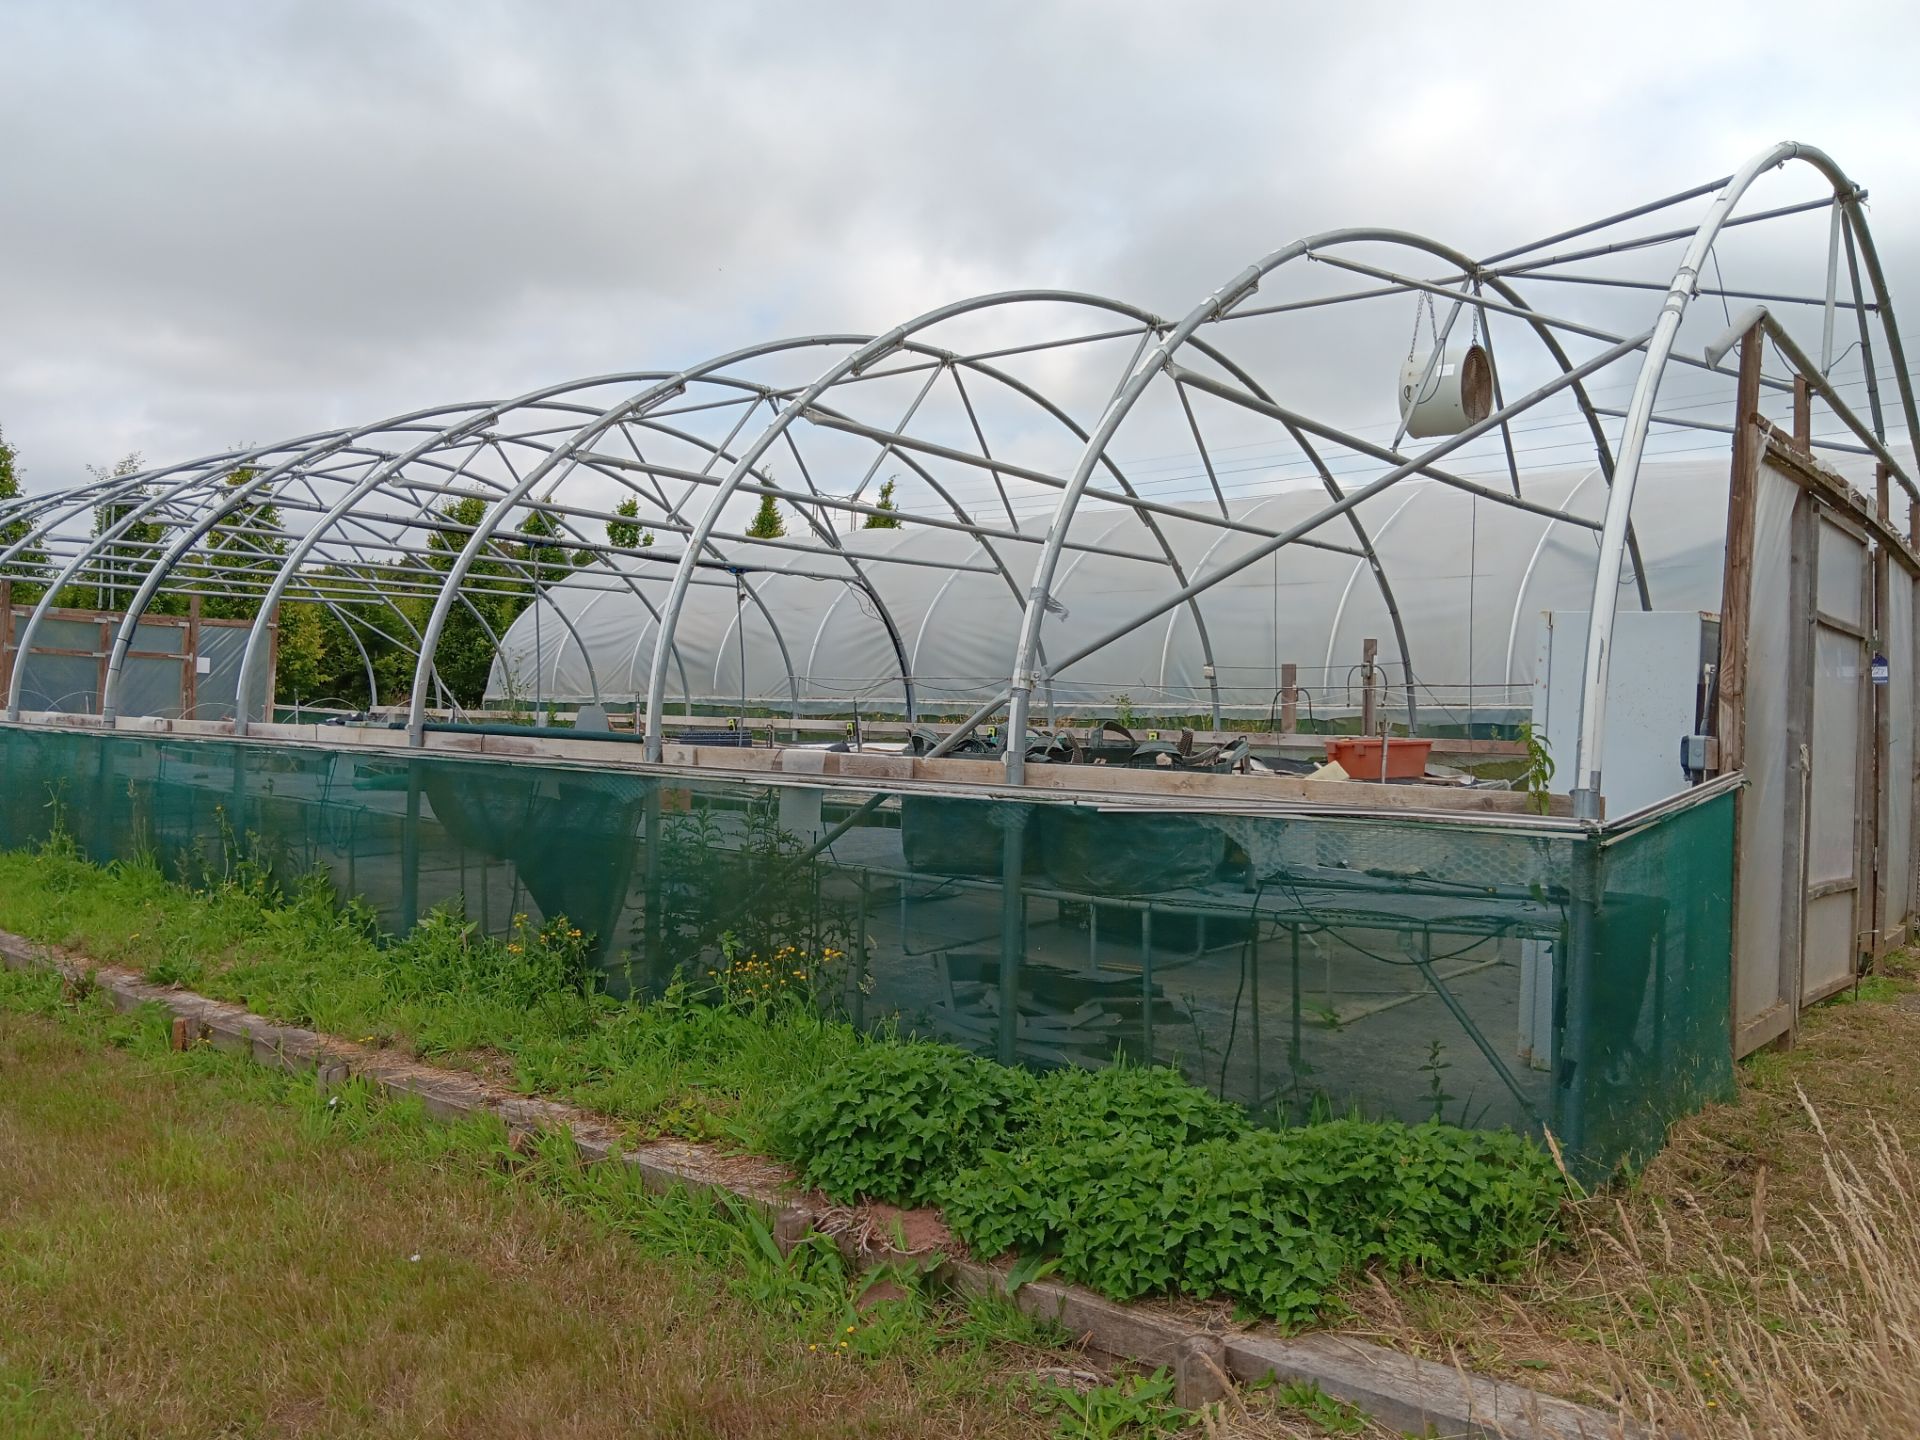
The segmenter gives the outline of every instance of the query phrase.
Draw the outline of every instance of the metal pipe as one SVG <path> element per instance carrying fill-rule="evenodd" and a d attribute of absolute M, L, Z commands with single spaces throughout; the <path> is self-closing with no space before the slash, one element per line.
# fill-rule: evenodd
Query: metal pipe
<path fill-rule="evenodd" d="M 814 406 L 806 417 L 815 424 L 876 440 L 886 440 L 895 445 L 937 458 L 985 467 L 979 457 L 930 441 L 891 435 Z M 1130 494 L 1088 486 L 1081 492 L 1094 499 L 1126 506 L 1141 512 L 1169 517 L 1225 530 L 1259 536 L 1268 533 L 1240 521 L 1203 514 L 1172 504 L 1147 500 Z M 992 468 L 1058 491 L 1066 491 L 1072 482 L 1037 470 L 999 460 Z M 1357 557 L 1359 550 L 1321 541 L 1313 547 Z M 1038 543 L 1049 543 L 1043 535 Z"/>
<path fill-rule="evenodd" d="M 1844 218 L 1843 207 L 1837 195 L 1832 203 L 1820 363 L 1820 374 L 1824 377 L 1832 367 L 1835 311 L 1837 299 L 1838 267 Z"/>
<path fill-rule="evenodd" d="M 1389 464 L 1410 464 L 1419 475 L 1494 503 L 1597 530 L 1601 523 L 1465 479 L 1426 464 L 1424 459 L 1409 462 L 1403 454 L 1338 429 L 1174 364 L 1168 370 L 1176 379 L 1249 409 Z M 1484 423 L 1496 429 L 1505 419 L 1525 408 L 1525 404 L 1490 414 Z"/>
<path fill-rule="evenodd" d="M 1732 178 L 1722 177 L 1654 201 L 1631 208 L 1483 258 L 1480 263 L 1483 267 L 1495 265 L 1539 249 L 1619 224 L 1719 190 Z"/>
<path fill-rule="evenodd" d="M 1830 158 L 1812 147 L 1786 141 L 1749 160 L 1734 175 L 1694 230 L 1654 327 L 1624 422 L 1619 466 L 1609 495 L 1593 587 L 1583 679 L 1573 791 L 1576 818 L 1598 820 L 1602 804 L 1601 764 L 1612 634 L 1626 531 L 1659 384 L 1695 284 L 1715 239 L 1730 222 L 1730 212 L 1761 173 L 1798 158 L 1823 173 L 1858 221 L 1858 190 Z M 1882 317 L 1893 335 L 1891 309 Z M 1875 284 L 1883 308 L 1887 305 L 1884 289 Z"/>
<path fill-rule="evenodd" d="M 1522 265 L 1502 266 L 1486 271 L 1491 275 L 1528 278 L 1534 271 L 1589 258 L 1684 240 L 1696 234 L 1696 228 L 1688 227 L 1652 234 L 1532 261 Z M 1718 228 L 1722 230 L 1789 216 L 1824 207 L 1829 202 L 1824 198 L 1792 204 L 1728 220 Z"/>
<path fill-rule="evenodd" d="M 1355 507 L 1411 475 L 1421 472 L 1432 459 L 1471 442 L 1497 425 L 1500 416 L 1491 416 L 1444 440 L 1415 461 L 1399 466 L 1275 537 L 1264 542 L 1201 581 L 1194 582 L 1089 643 L 1083 644 L 1050 668 L 1054 675 L 1263 559 L 1312 530 Z M 1628 339 L 1539 388 L 1507 408 L 1509 415 L 1525 410 L 1646 343 L 1647 335 Z M 964 730 L 975 726 L 1016 696 L 1012 684 L 961 724 Z M 1019 784 L 1014 767 L 1009 766 L 1009 783 Z"/>

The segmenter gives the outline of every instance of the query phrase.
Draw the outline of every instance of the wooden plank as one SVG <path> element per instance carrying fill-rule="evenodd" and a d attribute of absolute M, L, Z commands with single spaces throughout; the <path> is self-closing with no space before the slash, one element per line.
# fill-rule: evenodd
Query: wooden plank
<path fill-rule="evenodd" d="M 114 624 L 104 618 L 99 625 L 99 649 L 94 707 L 95 713 L 99 712 L 106 687 L 107 676 Z"/>
<path fill-rule="evenodd" d="M 68 620 L 84 623 L 115 623 L 122 618 L 123 612 L 116 611 L 65 607 L 49 607 L 45 619 Z M 176 627 L 184 625 L 185 621 L 182 617 L 160 615 L 143 615 L 140 623 Z"/>
<path fill-rule="evenodd" d="M 1777 1001 L 1757 1015 L 1735 1026 L 1733 1052 L 1737 1060 L 1787 1035 L 1795 1027 L 1794 1007 L 1785 1002 Z"/>
<path fill-rule="evenodd" d="M 1369 736 L 1376 735 L 1378 722 L 1377 712 L 1378 702 L 1376 680 L 1377 639 L 1367 637 L 1363 640 L 1361 672 L 1363 688 L 1361 706 L 1361 734 Z"/>
<path fill-rule="evenodd" d="M 1881 952 L 1880 936 L 1892 912 L 1888 903 L 1882 857 L 1891 825 L 1891 797 L 1886 788 L 1891 732 L 1891 684 L 1869 683 L 1867 701 L 1870 713 L 1871 752 L 1866 766 L 1873 805 L 1862 808 L 1870 833 L 1859 857 L 1869 961 Z M 1885 547 L 1876 543 L 1871 546 L 1868 617 L 1872 637 L 1868 645 L 1869 657 L 1885 654 L 1889 621 L 1891 565 Z M 1890 525 L 1890 472 L 1883 462 L 1876 467 L 1875 515 L 1884 527 Z"/>
<path fill-rule="evenodd" d="M 1816 610 L 1815 620 L 1821 626 L 1866 644 L 1870 637 L 1868 627 L 1821 610 Z M 1870 609 L 1862 612 L 1870 614 Z"/>
<path fill-rule="evenodd" d="M 190 598 L 181 691 L 181 715 L 186 718 L 194 717 L 197 709 L 197 677 L 200 648 L 200 629 L 202 618 L 202 598 L 196 594 Z"/>
<path fill-rule="evenodd" d="M 1764 353 L 1762 335 L 1757 326 L 1747 332 L 1740 344 L 1729 489 L 1726 563 L 1723 571 L 1717 713 L 1711 718 L 1716 738 L 1715 771 L 1721 774 L 1745 769 L 1747 696 L 1759 469 L 1765 441 L 1758 414 Z M 1730 884 L 1730 913 L 1735 917 L 1730 958 L 1729 1033 L 1735 1038 L 1734 1057 L 1747 1053 L 1740 1048 L 1742 976 L 1747 964 L 1760 964 L 1765 957 L 1744 956 L 1739 943 L 1742 896 L 1741 870 L 1736 853 Z M 1734 835 L 1744 834 L 1749 792 L 1743 785 L 1734 798 Z"/>
<path fill-rule="evenodd" d="M 1223 775 L 1116 767 L 1035 765 L 1028 768 L 1025 792 L 1093 803 L 1159 799 L 1172 803 L 1308 806 L 1405 814 L 1535 816 L 1530 797 L 1525 792 L 1437 785 L 1386 785 L 1356 781 L 1315 781 L 1284 775 Z M 601 770 L 695 772 L 749 783 L 774 777 L 801 779 L 799 772 L 784 770 L 786 755 L 804 753 L 819 758 L 819 769 L 804 772 L 824 778 L 870 783 L 876 788 L 912 788 L 917 781 L 991 790 L 1001 798 L 1019 794 L 1005 784 L 1005 771 L 996 759 L 931 759 L 894 755 L 666 745 L 660 766 L 644 762 L 641 747 L 529 731 L 525 737 L 429 731 L 424 747 L 428 752 L 588 763 Z M 409 749 L 405 730 L 260 723 L 249 728 L 248 740 L 396 750 Z M 168 728 L 177 735 L 231 738 L 232 723 L 177 721 Z M 1572 814 L 1569 796 L 1553 796 L 1548 815 L 1563 818 Z"/>
<path fill-rule="evenodd" d="M 1805 920 L 1808 907 L 1807 856 L 1812 761 L 1810 749 L 1813 714 L 1817 580 L 1819 505 L 1815 497 L 1805 494 L 1797 499 L 1792 518 L 1788 588 L 1788 630 L 1786 758 L 1782 860 L 1782 953 L 1776 998 L 1789 1009 L 1791 1019 L 1785 1037 L 1790 1044 L 1796 1032 L 1805 965 Z"/>
<path fill-rule="evenodd" d="M 0 577 L 0 697 L 6 696 L 10 691 L 13 660 L 12 653 L 12 636 L 14 620 L 12 600 L 12 580 Z"/>
<path fill-rule="evenodd" d="M 1255 729 L 1193 730 L 1195 744 L 1231 743 L 1245 738 L 1259 751 L 1272 751 L 1319 758 L 1328 740 L 1341 737 L 1321 733 Z M 1431 754 L 1438 759 L 1522 758 L 1526 746 L 1519 741 L 1433 737 Z M 748 727 L 752 733 L 797 734 L 839 739 L 846 734 L 846 720 L 755 718 Z M 889 742 L 915 732 L 942 737 L 955 727 L 932 722 L 909 727 L 905 722 L 861 720 L 861 730 L 869 741 Z M 731 716 L 675 715 L 662 718 L 667 732 L 691 729 L 724 730 Z M 462 718 L 478 723 L 512 722 L 515 712 L 500 710 L 461 711 Z M 633 734 L 631 719 L 617 714 L 612 729 L 623 734 Z M 426 719 L 437 722 L 448 720 L 448 712 L 428 709 Z M 303 714 L 349 713 L 320 707 L 303 707 Z M 568 735 L 568 727 L 551 727 L 540 733 Z M 395 719 L 404 717 L 383 707 L 378 714 Z"/>
<path fill-rule="evenodd" d="M 1811 454 L 1811 385 L 1805 376 L 1796 374 L 1793 381 L 1792 422 L 1794 447 L 1805 454 Z"/>
<path fill-rule="evenodd" d="M 1909 654 L 1889 658 L 1906 668 L 1901 681 L 1913 719 L 1912 728 L 1916 732 L 1909 775 L 1892 777 L 1892 783 L 1905 794 L 1910 807 L 1909 856 L 1906 873 L 1895 878 L 1904 891 L 1909 933 L 1920 928 L 1920 914 L 1915 911 L 1920 902 L 1920 586 L 1904 573 L 1893 578 L 1893 583 L 1907 585 L 1912 593 L 1914 622 L 1910 627 Z M 1916 519 L 1920 519 L 1920 501 L 1915 505 Z"/>
<path fill-rule="evenodd" d="M 1298 691 L 1297 676 L 1297 666 L 1293 661 L 1282 665 L 1280 678 L 1281 692 L 1280 724 L 1282 733 L 1291 734 L 1297 730 Z"/>
<path fill-rule="evenodd" d="M 1727 552 L 1721 608 L 1721 650 L 1716 730 L 1720 740 L 1720 767 L 1726 771 L 1743 768 L 1745 751 L 1745 704 L 1749 658 L 1748 645 L 1752 599 L 1753 548 L 1755 543 L 1759 457 L 1764 445 L 1763 437 L 1750 418 L 1758 408 L 1762 352 L 1758 334 L 1751 330 L 1741 341 L 1727 524 Z"/>
<path fill-rule="evenodd" d="M 1767 440 L 1763 459 L 1778 472 L 1816 494 L 1838 512 L 1865 530 L 1876 542 L 1886 547 L 1892 560 L 1912 575 L 1920 576 L 1920 552 L 1890 522 L 1882 523 L 1871 503 L 1842 476 L 1816 458 L 1796 451 L 1788 437 L 1771 423 L 1762 419 L 1755 421 Z M 1910 520 L 1920 516 L 1919 510 Z"/>
<path fill-rule="evenodd" d="M 1854 917 L 1855 954 L 1852 968 L 1857 972 L 1864 967 L 1863 956 L 1871 956 L 1877 911 L 1875 851 L 1878 843 L 1881 801 L 1877 788 L 1879 746 L 1883 731 L 1877 697 L 1878 687 L 1871 682 L 1870 668 L 1876 645 L 1870 633 L 1879 613 L 1877 579 L 1886 562 L 1883 549 L 1867 540 L 1863 545 L 1864 552 L 1858 605 L 1868 629 L 1860 633 L 1860 690 L 1856 702 L 1856 786 L 1853 810 L 1853 870 L 1856 886 Z M 1862 795 L 1874 797 L 1872 804 L 1859 803 Z"/>
<path fill-rule="evenodd" d="M 274 718 L 277 690 L 277 669 L 279 645 L 278 607 L 269 621 L 269 647 L 268 670 L 263 707 L 262 719 L 270 721 Z M 247 698 L 236 693 L 236 712 L 246 704 Z"/>
<path fill-rule="evenodd" d="M 1241 1383 L 1311 1384 L 1328 1397 L 1356 1406 L 1392 1432 L 1494 1440 L 1641 1440 L 1648 1433 L 1635 1420 L 1554 1397 L 1508 1381 L 1490 1379 L 1451 1363 L 1405 1355 L 1350 1336 L 1322 1333 L 1290 1338 L 1232 1330 L 1224 1336 L 1226 1368 Z"/>

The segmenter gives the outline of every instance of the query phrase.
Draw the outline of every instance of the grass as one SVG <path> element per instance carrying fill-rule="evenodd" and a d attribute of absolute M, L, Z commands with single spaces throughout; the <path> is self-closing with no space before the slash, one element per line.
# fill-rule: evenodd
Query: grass
<path fill-rule="evenodd" d="M 650 1198 L 630 1188 L 623 1166 L 584 1170 L 551 1141 L 505 1172 L 505 1134 L 492 1125 L 434 1126 L 415 1105 L 377 1103 L 359 1086 L 324 1097 L 312 1086 L 206 1050 L 170 1053 L 161 1016 L 114 1017 L 97 1004 L 62 1005 L 57 980 L 0 975 L 0 1202 L 0 1432 L 13 1437 L 81 1435 L 888 1435 L 928 1431 L 985 1436 L 1033 1434 L 1031 1389 L 1019 1376 L 1036 1363 L 1038 1332 L 1004 1302 L 960 1310 L 902 1286 L 899 1297 L 858 1309 L 859 1286 L 819 1241 L 782 1260 L 748 1226 L 685 1197 Z"/>
<path fill-rule="evenodd" d="M 1668 1422 L 1698 1427 L 1688 1433 L 1793 1437 L 1920 1436 L 1920 1170 L 1909 1156 L 1920 1148 L 1920 1009 L 1910 956 L 1895 956 L 1858 987 L 1807 1013 L 1795 1048 L 1760 1052 L 1741 1063 L 1737 1098 L 1676 1124 L 1667 1147 L 1646 1169 L 1579 1208 L 1577 1245 L 1511 1285 L 1433 1285 L 1395 1294 L 1371 1287 L 1349 1297 L 1369 1338 Z"/>
<path fill-rule="evenodd" d="M 0 971 L 0 1111 L 0 1434 L 18 1440 L 85 1435 L 329 1437 L 504 1436 L 1018 1436 L 1297 1440 L 1380 1432 L 1303 1386 L 1245 1395 L 1194 1415 L 1171 1404 L 1165 1375 L 1099 1377 L 1003 1300 L 935 1300 L 902 1275 L 851 1277 L 817 1240 L 782 1259 L 761 1228 L 685 1197 L 645 1195 L 623 1167 L 584 1167 L 552 1136 L 520 1155 L 493 1124 L 433 1125 L 413 1102 L 380 1102 L 358 1084 L 331 1093 L 207 1048 L 172 1053 L 163 1015 L 114 1016 L 99 1000 L 66 1001 L 56 977 Z"/>
<path fill-rule="evenodd" d="M 715 1006 L 678 992 L 647 1006 L 626 1005 L 580 986 L 581 938 L 563 924 L 521 927 L 507 944 L 482 936 L 455 913 L 435 912 L 399 943 L 380 945 L 364 912 L 339 910 L 323 886 L 279 898 L 240 862 L 203 892 L 176 887 L 151 863 L 94 867 L 58 839 L 40 852 L 0 852 L 0 924 L 35 939 L 73 947 L 95 959 L 136 969 L 148 978 L 244 1005 L 269 1018 L 400 1050 L 437 1063 L 478 1071 L 532 1093 L 557 1095 L 629 1123 L 635 1135 L 671 1134 L 764 1151 L 769 1115 L 794 1086 L 862 1043 L 852 1027 L 823 1017 L 798 994 L 781 993 Z"/>

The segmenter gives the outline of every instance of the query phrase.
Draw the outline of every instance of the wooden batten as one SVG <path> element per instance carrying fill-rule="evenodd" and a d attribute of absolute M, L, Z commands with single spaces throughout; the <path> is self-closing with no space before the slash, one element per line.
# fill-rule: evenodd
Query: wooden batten
<path fill-rule="evenodd" d="M 181 713 L 184 718 L 193 718 L 197 713 L 197 686 L 202 618 L 202 599 L 196 594 L 190 598 L 186 629 L 185 658 L 182 679 Z"/>
<path fill-rule="evenodd" d="M 1756 415 L 1755 424 L 1764 436 L 1764 460 L 1867 530 L 1878 544 L 1884 547 L 1892 560 L 1913 576 L 1920 576 L 1920 550 L 1886 518 L 1876 513 L 1875 505 L 1837 472 L 1812 455 L 1800 452 L 1792 438 L 1770 422 Z"/>
<path fill-rule="evenodd" d="M 1752 600 L 1752 574 L 1757 508 L 1756 498 L 1759 458 L 1766 443 L 1758 415 L 1762 352 L 1757 331 L 1750 331 L 1741 342 L 1730 480 L 1726 559 L 1721 610 L 1721 654 L 1718 704 L 1715 722 L 1719 739 L 1719 770 L 1728 771 L 1742 768 L 1745 751 L 1745 700 L 1748 660 L 1747 646 Z"/>
<path fill-rule="evenodd" d="M 13 658 L 12 647 L 14 622 L 12 596 L 12 583 L 10 579 L 0 578 L 0 698 L 10 693 Z"/>

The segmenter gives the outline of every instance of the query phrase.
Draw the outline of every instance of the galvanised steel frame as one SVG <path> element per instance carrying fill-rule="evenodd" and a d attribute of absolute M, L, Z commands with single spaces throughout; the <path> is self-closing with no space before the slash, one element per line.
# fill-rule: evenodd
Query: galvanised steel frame
<path fill-rule="evenodd" d="M 1905 356 L 1859 188 L 1820 150 L 1783 142 L 1729 175 L 1480 259 L 1425 235 L 1377 227 L 1325 231 L 1264 255 L 1174 320 L 1108 297 L 1063 290 L 1002 291 L 939 307 L 881 334 L 815 335 L 745 347 L 681 369 L 594 376 L 498 401 L 467 401 L 0 503 L 0 576 L 33 555 L 47 584 L 15 642 L 26 653 L 64 586 L 127 588 L 98 712 L 111 725 L 139 618 L 162 591 L 258 600 L 241 664 L 240 694 L 263 694 L 270 619 L 283 598 L 326 604 L 345 623 L 379 697 L 361 630 L 414 656 L 406 726 L 418 745 L 432 709 L 451 704 L 434 659 L 451 618 L 462 608 L 487 628 L 478 596 L 539 596 L 557 582 L 636 597 L 648 619 L 633 652 L 646 655 L 645 755 L 660 759 L 670 694 L 693 695 L 676 632 L 693 586 L 727 586 L 774 636 L 798 705 L 796 658 L 755 578 L 776 570 L 848 587 L 887 633 L 906 715 L 921 710 L 907 645 L 888 598 L 890 567 L 952 564 L 849 547 L 838 525 L 888 513 L 871 494 L 884 468 L 922 497 L 890 511 L 903 524 L 968 533 L 976 545 L 963 569 L 999 577 L 1023 613 L 1004 688 L 947 736 L 943 749 L 1004 709 L 1008 734 L 1021 735 L 1049 680 L 1132 631 L 1183 610 L 1192 620 L 1217 725 L 1220 703 L 1203 597 L 1225 579 L 1292 546 L 1338 553 L 1376 585 L 1396 634 L 1408 727 L 1418 726 L 1416 656 L 1360 506 L 1415 476 L 1594 532 L 1598 545 L 1575 777 L 1576 814 L 1598 816 L 1612 629 L 1623 567 L 1631 563 L 1638 604 L 1652 606 L 1633 526 L 1633 501 L 1652 426 L 1727 434 L 1732 425 L 1655 409 L 1662 380 L 1675 364 L 1732 379 L 1712 346 L 1698 359 L 1675 344 L 1694 298 L 1757 300 L 1822 318 L 1817 361 L 1769 314 L 1766 334 L 1843 427 L 1815 444 L 1875 456 L 1916 502 L 1920 491 L 1892 450 L 1874 347 L 1883 344 L 1907 435 L 1920 434 Z M 1511 373 L 1544 377 L 1516 399 L 1496 388 L 1492 414 L 1422 449 L 1405 445 L 1404 425 L 1384 444 L 1319 418 L 1265 386 L 1228 345 L 1266 320 L 1393 298 L 1427 305 L 1437 353 L 1462 320 L 1491 349 L 1497 319 Z M 1235 517 L 1220 481 L 1223 415 L 1269 427 L 1328 496 L 1319 511 L 1279 532 Z M 1824 294 L 1731 289 L 1720 282 L 1715 243 L 1729 230 L 1819 211 L 1829 213 Z M 1045 625 L 1071 556 L 1109 554 L 1160 566 L 1167 583 L 1122 624 L 1049 655 Z M 1583 427 L 1608 498 L 1598 520 L 1528 498 L 1514 440 L 1517 417 L 1558 404 Z M 1153 498 L 1131 470 L 1122 431 L 1155 404 L 1178 420 L 1208 490 L 1203 499 Z M 1607 328 L 1538 304 L 1545 293 L 1661 297 L 1643 325 Z M 1096 404 L 1018 374 L 1017 366 L 1124 353 Z M 1813 199 L 1742 211 L 1756 180 L 1795 161 L 1826 182 Z M 788 504 L 807 533 L 742 546 L 740 496 Z M 1856 328 L 1869 413 L 1859 417 L 1830 379 L 1840 317 Z M 1597 274 L 1573 266 L 1683 245 L 1670 282 Z M 1354 276 L 1367 286 L 1255 305 L 1255 295 L 1280 272 Z M 1166 535 L 1168 517 L 1219 529 L 1200 573 L 1187 573 Z M 1138 522 L 1136 543 L 1091 540 L 1073 523 L 1087 501 Z M 1507 483 L 1487 484 L 1441 462 L 1496 434 Z M 997 334 L 1039 319 L 1041 335 L 1015 343 L 958 345 L 945 337 L 970 324 Z M 1681 226 L 1638 232 L 1632 223 L 1709 196 L 1704 216 Z M 1624 409 L 1595 404 L 1595 380 L 1633 372 Z M 581 647 L 597 697 L 591 654 L 561 607 L 540 603 Z M 19 722 L 26 665 L 14 667 L 6 718 Z M 1022 524 L 1015 497 L 1047 511 L 1045 530 Z M 619 523 L 644 526 L 649 544 L 615 544 Z M 1022 779 L 1023 746 L 1004 751 L 1009 781 Z M 456 500 L 479 501 L 477 524 L 447 513 Z M 423 624 L 398 601 L 433 597 Z M 772 377 L 813 355 L 810 378 Z M 638 582 L 648 572 L 669 576 L 664 597 Z M 638 502 L 631 522 L 606 495 Z M 570 553 L 562 564 L 540 558 L 547 545 Z"/>

